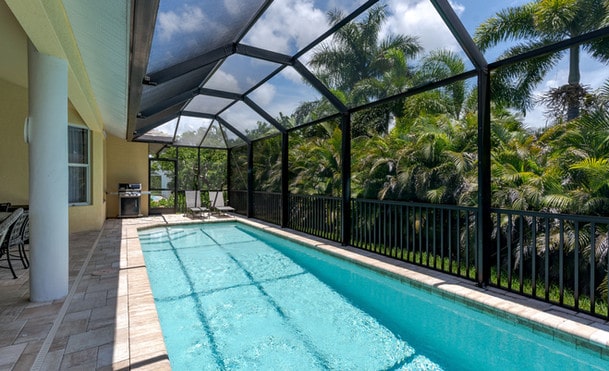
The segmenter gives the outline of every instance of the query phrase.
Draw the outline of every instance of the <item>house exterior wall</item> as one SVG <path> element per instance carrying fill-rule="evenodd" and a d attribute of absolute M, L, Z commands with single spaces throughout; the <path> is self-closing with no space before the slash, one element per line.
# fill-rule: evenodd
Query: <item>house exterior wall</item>
<path fill-rule="evenodd" d="M 4 80 L 0 80 L 0 149 L 0 202 L 10 202 L 14 205 L 29 205 L 29 180 L 28 147 L 24 140 L 24 123 L 28 110 L 28 102 L 27 89 Z M 105 140 L 101 132 L 91 132 L 91 204 L 86 206 L 73 206 L 69 208 L 69 224 L 71 233 L 80 231 L 100 229 L 106 217 L 105 192 Z M 68 107 L 68 117 L 70 123 L 83 125 L 85 124 L 73 107 Z"/>
<path fill-rule="evenodd" d="M 0 202 L 10 202 L 16 205 L 24 205 L 28 203 L 29 182 L 28 147 L 24 140 L 24 124 L 28 109 L 28 100 L 27 89 L 4 80 L 0 79 Z"/>
<path fill-rule="evenodd" d="M 148 171 L 148 144 L 129 142 L 125 140 L 108 134 L 106 142 L 106 161 L 107 167 L 106 188 L 107 192 L 106 199 L 106 213 L 108 218 L 113 218 L 118 216 L 119 204 L 117 192 L 119 183 L 141 183 L 144 191 L 149 190 Z M 149 195 L 143 194 L 141 200 L 141 208 L 140 210 L 143 215 L 148 215 L 148 203 Z"/>
<path fill-rule="evenodd" d="M 133 143 L 111 136 L 105 137 L 103 132 L 91 131 L 91 204 L 84 206 L 73 206 L 69 208 L 69 221 L 70 233 L 88 230 L 97 230 L 101 228 L 106 217 L 116 217 L 118 213 L 118 199 L 116 195 L 105 194 L 115 192 L 118 182 L 137 182 L 143 184 L 144 189 L 148 189 L 148 148 L 146 144 Z M 14 205 L 27 205 L 29 201 L 29 184 L 28 147 L 24 140 L 24 123 L 28 110 L 27 89 L 0 79 L 0 151 L 0 202 L 10 202 Z M 71 124 L 86 125 L 71 105 L 68 109 L 68 117 Z M 148 215 L 148 196 L 143 196 L 142 201 L 142 214 Z"/>

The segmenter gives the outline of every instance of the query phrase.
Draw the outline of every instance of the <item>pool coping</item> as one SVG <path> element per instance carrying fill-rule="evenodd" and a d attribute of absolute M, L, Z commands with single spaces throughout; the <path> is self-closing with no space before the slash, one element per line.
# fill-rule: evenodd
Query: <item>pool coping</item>
<path fill-rule="evenodd" d="M 609 360 L 609 325 L 598 318 L 554 305 L 495 288 L 480 288 L 471 281 L 444 273 L 404 262 L 350 246 L 343 246 L 337 243 L 307 235 L 290 229 L 283 229 L 265 222 L 237 217 L 232 217 L 227 220 L 206 221 L 202 223 L 214 223 L 237 222 L 252 226 L 301 244 L 367 267 L 397 279 L 417 288 L 439 295 L 446 299 L 462 303 L 476 310 L 525 326 L 533 332 L 540 332 L 580 348 L 596 353 L 603 359 Z M 148 312 L 152 309 L 156 312 L 155 302 L 150 300 L 152 296 L 137 231 L 158 227 L 189 224 L 202 224 L 198 222 L 175 223 L 140 226 L 135 229 L 135 239 L 129 249 L 130 255 L 138 256 L 144 269 L 145 281 L 140 281 L 138 292 L 138 299 L 145 299 L 145 306 L 140 308 Z M 153 332 L 162 335 L 157 317 Z"/>

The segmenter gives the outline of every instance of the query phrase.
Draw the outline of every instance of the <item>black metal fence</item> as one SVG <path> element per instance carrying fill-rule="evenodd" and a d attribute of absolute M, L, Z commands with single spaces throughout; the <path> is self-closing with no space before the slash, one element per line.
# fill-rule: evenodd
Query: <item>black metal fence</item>
<path fill-rule="evenodd" d="M 289 194 L 289 214 L 288 227 L 303 232 L 330 240 L 340 242 L 341 236 L 341 225 L 342 207 L 340 198 L 324 196 L 308 196 Z"/>
<path fill-rule="evenodd" d="M 351 245 L 384 255 L 475 280 L 476 264 L 476 243 L 477 209 L 468 207 L 357 199 L 352 199 Z"/>
<path fill-rule="evenodd" d="M 247 215 L 247 205 L 248 201 L 247 196 L 247 190 L 230 190 L 228 193 L 228 203 L 231 207 L 235 208 L 235 212 L 243 215 Z"/>
<path fill-rule="evenodd" d="M 253 217 L 272 223 L 279 225 L 281 224 L 281 193 L 253 192 L 254 199 L 253 200 Z"/>
<path fill-rule="evenodd" d="M 609 259 L 609 218 L 496 209 L 492 209 L 493 227 L 490 246 L 484 247 L 491 257 L 491 285 L 524 295 L 603 318 L 609 319 L 607 304 L 609 297 L 607 288 Z M 477 252 L 478 224 L 476 208 L 458 206 L 358 199 L 351 199 L 351 234 L 350 245 L 390 257 L 469 279 L 474 282 L 479 264 Z M 287 227 L 337 242 L 341 241 L 342 206 L 340 198 L 321 196 L 307 196 L 290 194 Z M 281 206 L 280 195 L 255 192 L 254 199 L 256 217 L 280 225 Z M 248 193 L 235 193 L 231 198 L 231 206 L 242 205 Z"/>
<path fill-rule="evenodd" d="M 607 318 L 607 303 L 609 299 L 607 289 L 608 272 L 609 218 L 495 209 L 491 209 L 494 219 L 492 284 L 505 289 L 580 311 Z"/>

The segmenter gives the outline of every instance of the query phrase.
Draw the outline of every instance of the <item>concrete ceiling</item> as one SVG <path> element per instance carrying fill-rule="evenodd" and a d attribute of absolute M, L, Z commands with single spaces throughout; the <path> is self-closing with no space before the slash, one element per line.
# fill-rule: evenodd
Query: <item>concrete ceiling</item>
<path fill-rule="evenodd" d="M 69 68 L 68 94 L 70 101 L 90 129 L 99 131 L 104 130 L 111 134 L 122 138 L 126 138 L 129 67 L 129 52 L 131 29 L 131 1 L 63 0 L 0 0 L 0 47 L 3 55 L 0 59 L 0 78 L 23 87 L 27 87 L 27 43 L 28 37 L 39 52 L 67 60 Z"/>

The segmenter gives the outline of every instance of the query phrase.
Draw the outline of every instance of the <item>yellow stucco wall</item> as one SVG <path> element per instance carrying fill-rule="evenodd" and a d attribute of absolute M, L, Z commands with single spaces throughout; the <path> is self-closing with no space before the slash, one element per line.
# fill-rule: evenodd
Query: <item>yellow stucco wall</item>
<path fill-rule="evenodd" d="M 23 138 L 23 129 L 28 110 L 28 102 L 27 89 L 0 79 L 0 202 L 10 202 L 14 205 L 27 205 L 29 201 L 29 178 L 28 147 Z M 101 132 L 92 132 L 91 139 L 91 205 L 83 206 L 74 206 L 69 208 L 69 219 L 70 233 L 75 232 L 100 229 L 106 217 L 106 208 L 104 196 L 105 176 L 105 140 Z M 71 105 L 68 105 L 68 117 L 70 123 L 84 125 L 83 121 Z"/>
<path fill-rule="evenodd" d="M 27 204 L 29 199 L 28 192 L 29 187 L 28 162 L 28 148 L 23 138 L 24 124 L 28 109 L 27 102 L 28 102 L 27 89 L 0 79 L 0 202 L 10 202 L 16 205 Z"/>
<path fill-rule="evenodd" d="M 108 135 L 106 143 L 106 160 L 107 168 L 106 172 L 107 208 L 107 218 L 113 218 L 118 216 L 118 196 L 115 194 L 118 189 L 118 183 L 141 183 L 143 190 L 147 191 L 149 189 L 148 180 L 148 145 L 144 143 L 140 143 L 128 142 L 123 139 Z M 141 211 L 143 215 L 148 215 L 148 195 L 143 195 L 141 199 Z"/>

